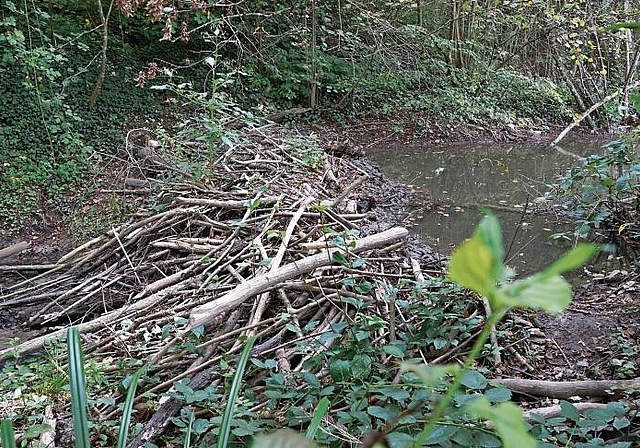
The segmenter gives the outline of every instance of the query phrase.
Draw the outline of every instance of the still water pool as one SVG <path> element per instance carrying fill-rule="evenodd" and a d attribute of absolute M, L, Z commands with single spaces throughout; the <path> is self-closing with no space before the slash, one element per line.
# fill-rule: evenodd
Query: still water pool
<path fill-rule="evenodd" d="M 565 240 L 550 240 L 549 236 L 570 227 L 557 223 L 556 217 L 522 212 L 538 197 L 542 195 L 569 168 L 582 162 L 567 153 L 583 156 L 600 153 L 607 140 L 595 139 L 591 141 L 579 140 L 562 142 L 564 151 L 551 148 L 546 144 L 488 144 L 468 146 L 409 146 L 401 145 L 377 149 L 368 153 L 368 158 L 378 165 L 386 175 L 430 196 L 438 207 L 422 208 L 414 204 L 412 211 L 412 232 L 420 235 L 422 239 L 443 253 L 449 254 L 453 248 L 471 234 L 482 215 L 480 207 L 485 206 L 493 211 L 501 221 L 510 265 L 520 273 L 529 273 L 546 265 L 570 247 L 570 242 Z"/>

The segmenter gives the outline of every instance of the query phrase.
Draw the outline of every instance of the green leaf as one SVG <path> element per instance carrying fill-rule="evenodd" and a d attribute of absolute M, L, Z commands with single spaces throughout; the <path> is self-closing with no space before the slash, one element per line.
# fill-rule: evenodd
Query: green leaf
<path fill-rule="evenodd" d="M 513 307 L 529 309 L 539 309 L 552 314 L 561 312 L 571 303 L 571 286 L 561 276 L 543 277 L 538 274 L 521 281 L 511 284 L 500 289 L 497 296 L 509 306 Z"/>
<path fill-rule="evenodd" d="M 406 353 L 397 346 L 393 345 L 386 345 L 382 347 L 382 351 L 396 358 L 404 358 Z"/>
<path fill-rule="evenodd" d="M 428 436 L 424 443 L 428 445 L 433 445 L 438 444 L 449 441 L 453 435 L 457 432 L 457 428 L 452 426 L 436 426 L 432 432 Z"/>
<path fill-rule="evenodd" d="M 536 448 L 537 443 L 534 437 L 527 431 L 522 411 L 519 407 L 512 403 L 508 402 L 492 406 L 487 398 L 482 396 L 468 406 L 469 411 L 476 415 L 480 418 L 490 420 L 494 425 L 503 443 L 504 448 Z"/>
<path fill-rule="evenodd" d="M 628 29 L 634 31 L 640 31 L 640 22 L 621 22 L 610 26 L 608 29 L 614 31 L 616 31 L 622 29 Z"/>
<path fill-rule="evenodd" d="M 368 281 L 364 281 L 361 283 L 357 284 L 354 288 L 358 293 L 363 294 L 367 294 L 373 289 L 373 285 L 369 282 Z"/>
<path fill-rule="evenodd" d="M 0 440 L 2 447 L 9 448 L 16 448 L 15 438 L 14 429 L 13 431 L 12 421 L 8 419 L 3 419 L 0 424 Z"/>
<path fill-rule="evenodd" d="M 619 430 L 628 427 L 631 423 L 629 419 L 625 417 L 616 417 L 614 420 L 613 424 L 614 428 L 618 429 Z"/>
<path fill-rule="evenodd" d="M 380 419 L 384 421 L 389 421 L 397 414 L 392 412 L 387 409 L 379 406 L 369 406 L 367 409 L 367 413 L 372 416 Z"/>
<path fill-rule="evenodd" d="M 332 261 L 336 263 L 344 266 L 348 266 L 350 264 L 349 263 L 345 257 L 342 252 L 336 251 L 332 253 Z"/>
<path fill-rule="evenodd" d="M 84 360 L 78 327 L 72 327 L 67 330 L 67 344 L 69 367 L 71 402 L 73 424 L 75 443 L 76 448 L 90 448 L 89 430 L 89 426 L 87 414 L 87 402 L 84 365 Z"/>
<path fill-rule="evenodd" d="M 355 378 L 362 378 L 368 376 L 371 370 L 372 363 L 372 359 L 369 355 L 363 354 L 358 354 L 353 357 L 351 369 L 351 375 Z"/>
<path fill-rule="evenodd" d="M 486 378 L 481 373 L 474 371 L 467 371 L 463 376 L 461 383 L 463 385 L 470 389 L 478 390 L 482 390 L 486 387 L 488 383 Z"/>
<path fill-rule="evenodd" d="M 571 403 L 565 400 L 560 401 L 561 415 L 574 422 L 578 422 L 580 419 L 579 413 L 576 407 Z"/>
<path fill-rule="evenodd" d="M 564 255 L 558 260 L 542 272 L 542 275 L 549 276 L 559 275 L 577 268 L 583 265 L 587 262 L 599 251 L 599 247 L 595 245 L 581 243 Z"/>
<path fill-rule="evenodd" d="M 318 403 L 314 412 L 313 416 L 305 434 L 305 438 L 309 440 L 313 440 L 321 423 L 329 408 L 330 404 L 329 398 L 323 397 Z"/>
<path fill-rule="evenodd" d="M 498 219 L 492 213 L 487 213 L 480 222 L 474 232 L 474 238 L 479 238 L 492 254 L 493 259 L 497 260 L 497 264 L 501 265 L 504 258 L 504 253 L 502 233 Z M 502 280 L 497 276 L 498 272 L 495 272 L 497 280 Z"/>
<path fill-rule="evenodd" d="M 330 373 L 331 377 L 334 381 L 339 382 L 345 381 L 350 378 L 351 372 L 351 362 L 344 360 L 336 360 L 330 363 Z"/>
<path fill-rule="evenodd" d="M 23 434 L 23 438 L 26 440 L 32 439 L 38 437 L 43 434 L 51 431 L 52 427 L 47 424 L 33 424 L 26 429 Z M 1 446 L 5 446 L 3 443 Z"/>
<path fill-rule="evenodd" d="M 239 360 L 229 393 L 220 429 L 217 447 L 220 448 L 226 448 L 229 444 L 229 438 L 231 423 L 235 406 L 235 402 L 239 392 L 242 383 L 242 379 L 251 351 L 256 340 L 256 336 L 252 336 L 247 341 Z"/>
<path fill-rule="evenodd" d="M 461 245 L 452 255 L 449 265 L 449 278 L 463 287 L 470 289 L 486 297 L 492 296 L 496 289 L 497 278 L 490 273 L 495 272 L 496 260 L 489 249 L 481 240 L 474 237 Z"/>
<path fill-rule="evenodd" d="M 484 394 L 490 402 L 495 403 L 505 402 L 511 399 L 512 394 L 510 390 L 504 387 L 496 387 L 487 390 Z"/>
<path fill-rule="evenodd" d="M 126 447 L 130 421 L 131 421 L 132 408 L 134 403 L 136 390 L 141 376 L 145 370 L 144 368 L 140 368 L 132 376 L 128 386 L 127 396 L 125 400 L 117 443 L 117 448 L 122 448 Z"/>

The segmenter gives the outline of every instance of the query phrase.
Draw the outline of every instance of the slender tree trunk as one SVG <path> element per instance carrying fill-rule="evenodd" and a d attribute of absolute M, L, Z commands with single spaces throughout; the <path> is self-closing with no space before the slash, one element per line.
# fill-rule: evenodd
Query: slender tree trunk
<path fill-rule="evenodd" d="M 317 21 L 316 0 L 312 0 L 311 4 L 312 12 L 312 19 L 311 58 L 310 88 L 309 106 L 311 109 L 315 109 L 317 101 L 317 50 L 316 46 L 317 40 Z"/>
<path fill-rule="evenodd" d="M 98 4 L 98 9 L 103 30 L 102 37 L 101 60 L 100 71 L 89 102 L 89 107 L 90 109 L 94 108 L 98 97 L 104 83 L 106 71 L 107 58 L 108 40 L 108 23 L 113 4 L 113 0 L 110 2 L 109 9 L 106 15 L 104 13 L 102 2 L 101 0 L 97 0 Z"/>

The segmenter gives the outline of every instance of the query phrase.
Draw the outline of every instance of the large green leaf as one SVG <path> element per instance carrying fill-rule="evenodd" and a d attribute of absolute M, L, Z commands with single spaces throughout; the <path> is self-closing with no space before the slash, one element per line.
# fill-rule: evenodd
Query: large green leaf
<path fill-rule="evenodd" d="M 449 266 L 449 276 L 451 280 L 486 297 L 491 298 L 495 290 L 497 282 L 504 280 L 504 274 L 505 270 L 503 262 L 504 254 L 502 235 L 498 221 L 492 214 L 488 214 L 479 223 L 471 239 L 462 244 L 453 254 Z"/>
<path fill-rule="evenodd" d="M 510 402 L 502 403 L 492 407 L 487 397 L 481 397 L 467 407 L 471 412 L 480 418 L 490 420 L 494 425 L 503 443 L 504 448 L 536 448 L 537 443 L 534 437 L 527 431 L 522 411 L 519 407 Z"/>
<path fill-rule="evenodd" d="M 542 275 L 546 276 L 559 275 L 577 268 L 581 266 L 591 259 L 599 250 L 598 246 L 587 244 L 580 244 L 564 255 L 558 260 L 543 271 Z"/>
<path fill-rule="evenodd" d="M 1 446 L 8 448 L 16 448 L 15 436 L 13 428 L 12 421 L 8 419 L 3 419 L 0 424 L 0 438 Z"/>
<path fill-rule="evenodd" d="M 503 238 L 502 233 L 498 219 L 492 213 L 487 213 L 480 222 L 474 232 L 474 238 L 479 238 L 490 251 L 494 260 L 496 260 L 496 267 L 500 267 L 504 258 Z M 502 280 L 498 277 L 499 272 L 494 273 L 498 280 Z"/>
<path fill-rule="evenodd" d="M 242 381 L 248 359 L 249 359 L 253 346 L 256 340 L 256 336 L 252 336 L 247 341 L 239 360 L 226 403 L 225 410 L 221 424 L 218 441 L 217 448 L 225 448 L 229 445 L 229 441 L 231 429 L 231 423 L 235 409 L 236 400 L 238 396 L 243 381 Z"/>
<path fill-rule="evenodd" d="M 330 401 L 327 397 L 323 397 L 317 405 L 310 423 L 305 434 L 305 438 L 311 440 L 315 438 L 316 433 L 319 428 L 322 421 L 328 410 L 330 405 Z"/>
<path fill-rule="evenodd" d="M 544 277 L 537 274 L 522 281 L 516 282 L 500 289 L 498 296 L 505 304 L 511 307 L 531 309 L 539 309 L 549 313 L 557 313 L 561 312 L 568 306 L 571 301 L 571 288 L 570 284 L 560 276 L 556 275 L 549 277 Z"/>
<path fill-rule="evenodd" d="M 496 261 L 493 257 L 491 252 L 481 239 L 474 237 L 461 245 L 452 255 L 449 265 L 449 278 L 464 287 L 472 290 L 484 296 L 491 296 L 495 292 L 497 279 L 489 274 L 495 271 L 494 265 Z"/>
<path fill-rule="evenodd" d="M 144 372 L 144 368 L 140 368 L 131 377 L 127 390 L 127 395 L 125 400 L 118 438 L 116 446 L 118 448 L 125 448 L 129 430 L 129 425 L 131 421 L 132 410 L 135 398 L 137 387 L 141 377 Z"/>

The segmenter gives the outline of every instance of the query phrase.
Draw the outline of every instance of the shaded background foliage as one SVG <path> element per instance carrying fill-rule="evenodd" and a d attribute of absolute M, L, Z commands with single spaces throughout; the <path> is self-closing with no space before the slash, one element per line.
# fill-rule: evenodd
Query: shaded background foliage
<path fill-rule="evenodd" d="M 0 7 L 0 87 L 6 106 L 0 122 L 0 179 L 8 193 L 0 202 L 0 211 L 15 221 L 37 205 L 39 195 L 51 196 L 78 182 L 100 152 L 111 152 L 122 142 L 122 129 L 165 117 L 159 102 L 168 100 L 179 113 L 181 103 L 174 89 L 148 90 L 136 86 L 181 85 L 217 101 L 233 101 L 239 109 L 258 115 L 293 107 L 310 107 L 337 117 L 390 114 L 402 109 L 443 122 L 463 122 L 503 126 L 535 126 L 567 121 L 574 112 L 582 112 L 616 88 L 623 87 L 622 99 L 589 121 L 592 127 L 607 125 L 633 113 L 629 100 L 639 55 L 636 36 L 629 30 L 609 31 L 611 23 L 636 19 L 638 8 L 627 1 L 516 2 L 470 1 L 385 1 L 315 0 L 218 2 L 150 0 L 50 0 L 46 2 L 6 1 Z M 208 117 L 214 119 L 219 107 L 211 105 Z"/>

